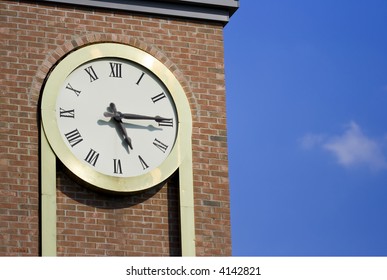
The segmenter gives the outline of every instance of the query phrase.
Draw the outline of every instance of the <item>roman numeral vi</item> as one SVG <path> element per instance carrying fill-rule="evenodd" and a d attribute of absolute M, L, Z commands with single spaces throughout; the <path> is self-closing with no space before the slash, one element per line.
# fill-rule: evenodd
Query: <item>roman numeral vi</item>
<path fill-rule="evenodd" d="M 121 161 L 120 159 L 113 159 L 114 167 L 114 173 L 117 174 L 122 174 L 122 170 Z"/>

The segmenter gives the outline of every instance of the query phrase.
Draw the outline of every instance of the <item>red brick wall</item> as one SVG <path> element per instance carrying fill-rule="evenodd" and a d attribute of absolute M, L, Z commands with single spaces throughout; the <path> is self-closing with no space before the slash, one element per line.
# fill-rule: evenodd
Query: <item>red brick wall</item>
<path fill-rule="evenodd" d="M 231 255 L 231 249 L 228 172 L 223 52 L 223 28 L 221 24 L 153 16 L 52 4 L 35 4 L 31 1 L 0 1 L 0 8 L 0 154 L 0 255 L 28 255 L 35 256 L 40 254 L 39 164 L 39 96 L 45 77 L 53 65 L 66 53 L 86 44 L 104 41 L 114 41 L 129 44 L 145 50 L 158 58 L 169 67 L 183 85 L 190 103 L 193 117 L 193 151 L 196 245 L 197 256 Z M 124 196 L 107 195 L 90 190 L 73 182 L 66 174 L 62 165 L 58 163 L 57 181 L 58 219 L 57 225 L 58 255 L 69 256 L 99 255 L 128 256 L 139 255 L 164 256 L 181 254 L 180 248 L 177 175 L 170 179 L 167 185 L 151 189 L 139 194 Z"/>

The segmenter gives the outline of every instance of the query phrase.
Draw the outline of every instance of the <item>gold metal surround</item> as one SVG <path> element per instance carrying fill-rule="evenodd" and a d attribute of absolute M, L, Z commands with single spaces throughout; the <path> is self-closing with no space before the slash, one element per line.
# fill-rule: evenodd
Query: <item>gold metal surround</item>
<path fill-rule="evenodd" d="M 127 45 L 115 43 L 97 43 L 80 48 L 70 53 L 57 64 L 50 74 L 44 87 L 42 95 L 41 109 L 42 123 L 43 131 L 51 148 L 57 156 L 70 171 L 83 181 L 92 186 L 110 192 L 123 193 L 127 193 L 139 191 L 152 187 L 164 181 L 174 173 L 185 159 L 190 159 L 192 151 L 190 146 L 185 143 L 191 143 L 192 119 L 190 108 L 184 90 L 172 72 L 162 63 L 151 55 L 137 48 Z M 169 91 L 173 99 L 175 104 L 179 122 L 176 142 L 168 158 L 157 168 L 144 175 L 133 177 L 116 177 L 103 174 L 98 172 L 76 158 L 65 143 L 60 133 L 57 122 L 56 113 L 56 104 L 60 90 L 69 74 L 75 69 L 86 62 L 103 57 L 112 57 L 124 59 L 132 61 L 141 65 L 156 75 Z"/>

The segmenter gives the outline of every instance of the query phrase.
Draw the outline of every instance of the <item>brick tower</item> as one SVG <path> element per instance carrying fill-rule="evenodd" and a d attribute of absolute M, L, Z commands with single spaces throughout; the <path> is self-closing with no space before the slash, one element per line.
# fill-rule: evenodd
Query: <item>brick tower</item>
<path fill-rule="evenodd" d="M 0 132 L 1 150 L 0 169 L 0 256 L 34 256 L 45 255 L 43 247 L 48 238 L 53 244 L 54 255 L 61 256 L 175 256 L 186 255 L 183 250 L 182 227 L 186 222 L 181 213 L 186 205 L 182 201 L 181 185 L 183 173 L 175 172 L 164 183 L 139 192 L 124 194 L 108 193 L 91 188 L 73 178 L 59 158 L 55 160 L 54 193 L 50 195 L 56 204 L 47 206 L 43 184 L 45 173 L 41 142 L 42 135 L 40 110 L 43 88 L 54 67 L 69 54 L 90 45 L 101 43 L 117 43 L 135 48 L 151 55 L 168 68 L 182 87 L 189 105 L 192 118 L 191 159 L 192 184 L 193 238 L 189 241 L 195 248 L 189 255 L 206 256 L 231 256 L 229 179 L 228 174 L 224 64 L 223 29 L 232 14 L 237 10 L 239 2 L 235 0 L 185 1 L 94 1 L 90 0 L 28 1 L 5 0 L 0 2 L 1 63 L 0 84 L 1 89 Z M 45 224 L 54 225 L 55 232 L 48 237 L 45 234 Z M 44 212 L 48 209 L 55 210 L 48 215 L 54 220 L 45 220 Z"/>

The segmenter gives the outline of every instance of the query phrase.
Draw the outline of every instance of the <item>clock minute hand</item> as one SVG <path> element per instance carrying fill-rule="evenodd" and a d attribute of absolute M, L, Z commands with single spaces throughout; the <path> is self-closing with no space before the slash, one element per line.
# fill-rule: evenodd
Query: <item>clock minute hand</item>
<path fill-rule="evenodd" d="M 169 118 L 165 118 L 158 116 L 154 116 L 156 117 L 142 115 L 126 113 L 122 113 L 118 112 L 120 114 L 121 118 L 128 119 L 146 120 L 153 120 L 157 122 L 161 122 L 166 120 L 170 120 Z"/>

